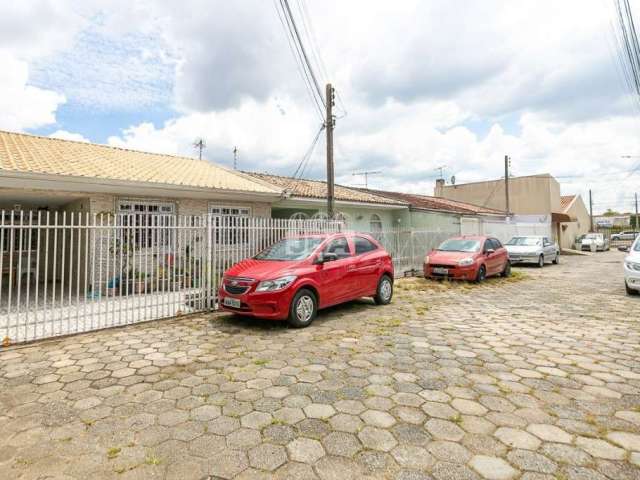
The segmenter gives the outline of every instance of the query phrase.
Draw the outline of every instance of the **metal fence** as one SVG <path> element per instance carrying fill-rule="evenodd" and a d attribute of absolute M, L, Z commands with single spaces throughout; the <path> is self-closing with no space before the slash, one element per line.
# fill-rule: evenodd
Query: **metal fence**
<path fill-rule="evenodd" d="M 0 339 L 8 344 L 141 322 L 214 309 L 218 306 L 215 297 L 223 272 L 238 261 L 250 257 L 286 236 L 298 234 L 337 232 L 347 230 L 342 222 L 321 220 L 299 220 L 207 215 L 199 216 L 183 216 L 152 214 L 89 214 L 81 212 L 48 212 L 2 211 L 0 218 Z M 459 230 L 421 230 L 396 228 L 391 230 L 368 232 L 380 241 L 392 256 L 397 277 L 421 270 L 425 254 L 449 237 L 460 234 Z"/>
<path fill-rule="evenodd" d="M 46 212 L 2 211 L 0 219 L 0 338 L 4 344 L 26 341 L 176 316 L 215 308 L 215 295 L 222 273 L 231 265 L 258 252 L 287 235 L 339 231 L 343 225 L 338 222 L 239 217 L 208 216 L 139 215 L 135 214 L 117 215 L 70 212 Z"/>

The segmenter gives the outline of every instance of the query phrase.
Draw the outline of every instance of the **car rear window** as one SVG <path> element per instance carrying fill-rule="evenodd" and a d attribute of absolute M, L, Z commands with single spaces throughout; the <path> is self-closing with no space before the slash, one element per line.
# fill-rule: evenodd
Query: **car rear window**
<path fill-rule="evenodd" d="M 377 249 L 378 247 L 373 243 L 369 240 L 363 237 L 356 236 L 354 237 L 355 251 L 356 255 L 366 253 Z"/>

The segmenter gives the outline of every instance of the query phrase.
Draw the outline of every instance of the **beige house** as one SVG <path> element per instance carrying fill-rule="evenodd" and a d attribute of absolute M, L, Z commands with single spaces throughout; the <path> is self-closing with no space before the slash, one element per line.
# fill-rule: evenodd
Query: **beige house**
<path fill-rule="evenodd" d="M 590 230 L 590 215 L 580 195 L 561 196 L 561 205 L 565 214 L 569 216 L 572 220 L 571 222 L 565 222 L 561 223 L 561 248 L 574 248 L 576 238 Z"/>
<path fill-rule="evenodd" d="M 560 189 L 560 185 L 556 179 L 548 173 L 530 176 L 514 177 L 509 179 L 509 213 L 518 216 L 529 216 L 542 218 L 550 223 L 552 234 L 563 248 L 572 248 L 576 236 L 589 231 L 589 223 L 580 220 L 579 216 L 583 213 L 580 207 L 585 208 L 582 200 L 577 200 L 567 209 L 563 205 Z M 503 211 L 507 210 L 504 179 L 452 185 L 446 185 L 443 179 L 436 181 L 435 196 L 479 205 Z"/>
<path fill-rule="evenodd" d="M 203 160 L 130 150 L 108 146 L 0 131 L 0 210 L 106 213 L 130 213 L 196 215 L 212 212 L 229 215 L 270 217 L 271 203 L 280 198 L 281 189 L 246 175 Z"/>

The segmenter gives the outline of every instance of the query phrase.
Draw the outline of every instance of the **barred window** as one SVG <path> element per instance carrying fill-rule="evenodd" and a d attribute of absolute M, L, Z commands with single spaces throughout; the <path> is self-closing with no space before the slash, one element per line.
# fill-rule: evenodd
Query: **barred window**
<path fill-rule="evenodd" d="M 117 207 L 117 225 L 129 227 L 122 232 L 127 234 L 123 240 L 137 249 L 166 245 L 171 245 L 172 236 L 171 229 L 165 227 L 175 226 L 175 204 L 170 202 L 139 200 L 119 200 Z"/>
<path fill-rule="evenodd" d="M 213 218 L 213 224 L 215 227 L 215 243 L 222 244 L 232 245 L 248 243 L 248 232 L 249 218 L 251 214 L 251 210 L 249 207 L 233 206 L 209 205 L 209 212 Z"/>

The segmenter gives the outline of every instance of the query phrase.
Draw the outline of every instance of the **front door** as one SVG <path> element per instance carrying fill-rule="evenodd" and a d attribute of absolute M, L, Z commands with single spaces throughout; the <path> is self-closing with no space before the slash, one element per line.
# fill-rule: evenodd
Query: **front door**
<path fill-rule="evenodd" d="M 350 269 L 353 269 L 352 254 L 346 236 L 340 236 L 331 240 L 322 251 L 323 254 L 328 253 L 335 254 L 338 259 L 332 261 L 328 261 L 319 265 L 320 301 L 322 307 L 335 304 L 348 299 L 353 287 L 352 282 Z"/>

